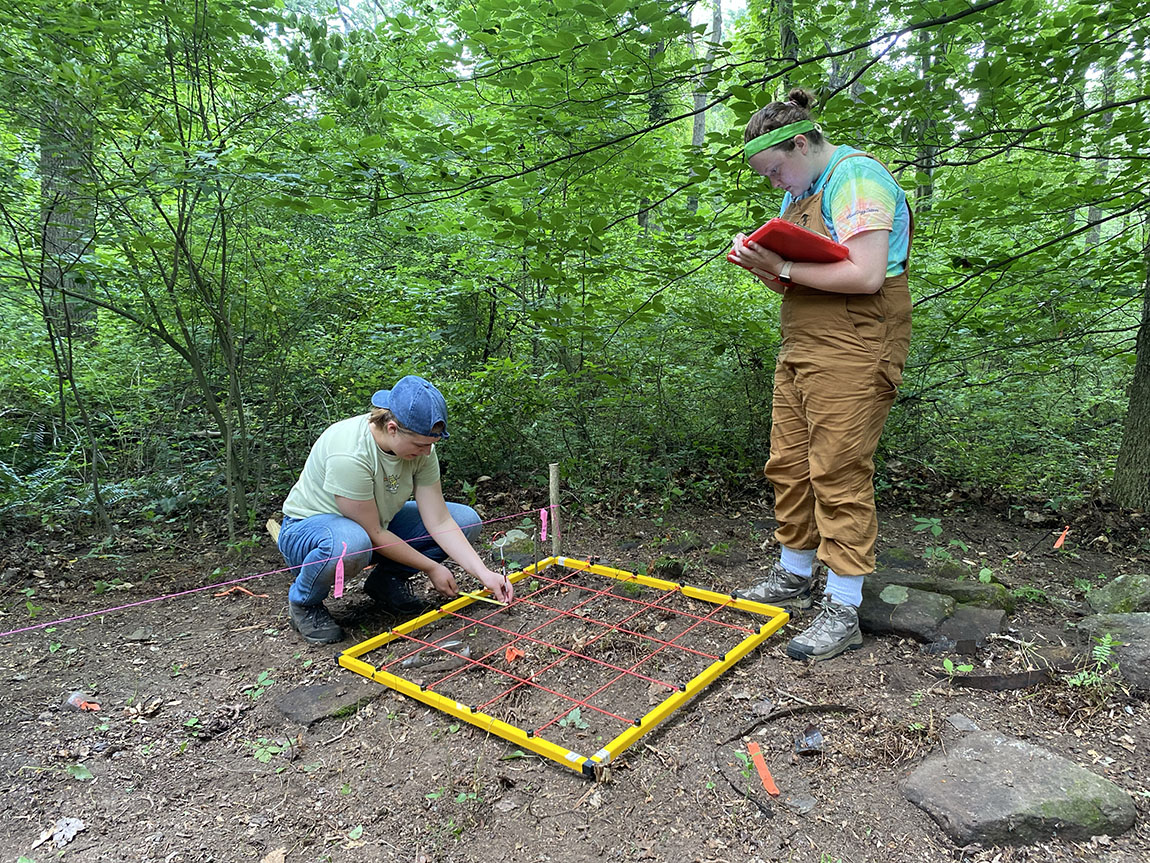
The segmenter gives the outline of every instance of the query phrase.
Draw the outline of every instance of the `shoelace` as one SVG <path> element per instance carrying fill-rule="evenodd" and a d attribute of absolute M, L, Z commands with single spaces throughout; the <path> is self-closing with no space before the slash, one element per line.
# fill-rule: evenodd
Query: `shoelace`
<path fill-rule="evenodd" d="M 833 607 L 828 603 L 823 603 L 819 614 L 813 622 L 810 630 L 813 636 L 821 633 L 830 626 L 832 620 L 835 615 Z"/>

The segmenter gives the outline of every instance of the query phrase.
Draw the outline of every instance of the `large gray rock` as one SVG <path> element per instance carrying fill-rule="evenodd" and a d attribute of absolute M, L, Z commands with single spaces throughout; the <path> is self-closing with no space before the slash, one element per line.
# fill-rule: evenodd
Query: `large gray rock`
<path fill-rule="evenodd" d="M 870 577 L 864 582 L 863 601 L 859 609 L 859 623 L 863 631 L 872 634 L 892 633 L 930 642 L 944 621 L 954 613 L 956 603 L 952 598 L 939 594 L 896 585 L 896 590 L 878 589 L 882 584 L 872 585 Z"/>
<path fill-rule="evenodd" d="M 993 731 L 976 731 L 965 736 L 946 753 L 929 758 L 911 774 L 903 786 L 906 798 L 929 814 L 957 845 L 975 842 L 985 845 L 1028 844 L 1056 837 L 1071 840 L 1086 840 L 1095 835 L 1118 835 L 1129 829 L 1135 821 L 1135 808 L 1129 796 L 1120 787 L 1051 752 Z"/>
<path fill-rule="evenodd" d="M 895 568 L 877 570 L 873 575 L 868 576 L 864 585 L 869 584 L 880 593 L 887 585 L 897 585 L 949 596 L 958 603 L 969 604 L 1012 611 L 1015 604 L 1014 598 L 1003 584 L 997 582 L 983 583 L 972 573 L 968 572 L 964 566 L 939 571 L 913 572 Z M 957 574 L 969 575 L 960 579 Z"/>
<path fill-rule="evenodd" d="M 1139 688 L 1150 689 L 1150 613 L 1142 612 L 1127 614 L 1102 614 L 1089 616 L 1079 621 L 1078 628 L 1097 639 L 1108 632 L 1118 643 L 1113 649 L 1122 677 Z"/>
<path fill-rule="evenodd" d="M 865 579 L 863 589 L 863 601 L 859 611 L 860 626 L 865 633 L 876 634 L 892 633 L 930 643 L 941 652 L 973 653 L 986 642 L 989 635 L 1001 631 L 1005 621 L 1005 611 L 1012 607 L 1013 601 L 1005 586 L 997 583 L 983 583 L 973 576 L 961 579 L 948 576 L 939 571 L 915 572 L 899 568 L 883 568 Z M 879 558 L 890 567 L 905 567 L 909 562 L 889 552 Z"/>
<path fill-rule="evenodd" d="M 1150 612 L 1150 575 L 1142 574 L 1130 574 L 1120 576 L 1105 585 L 1090 591 L 1087 596 L 1087 601 L 1093 611 L 1099 614 L 1126 614 L 1140 612 Z"/>
<path fill-rule="evenodd" d="M 989 635 L 1002 631 L 1005 625 L 1006 611 L 996 608 L 986 608 L 969 605 L 958 605 L 951 616 L 943 621 L 932 637 L 938 642 L 954 642 L 958 644 L 970 643 L 976 648 L 983 648 Z"/>

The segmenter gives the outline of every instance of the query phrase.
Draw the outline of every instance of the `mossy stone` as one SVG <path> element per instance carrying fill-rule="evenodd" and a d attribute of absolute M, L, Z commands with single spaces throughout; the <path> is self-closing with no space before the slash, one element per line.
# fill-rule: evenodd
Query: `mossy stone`
<path fill-rule="evenodd" d="M 1101 614 L 1125 614 L 1150 611 L 1150 575 L 1142 574 L 1128 574 L 1122 575 L 1108 583 L 1089 592 L 1086 600 L 1094 612 Z"/>

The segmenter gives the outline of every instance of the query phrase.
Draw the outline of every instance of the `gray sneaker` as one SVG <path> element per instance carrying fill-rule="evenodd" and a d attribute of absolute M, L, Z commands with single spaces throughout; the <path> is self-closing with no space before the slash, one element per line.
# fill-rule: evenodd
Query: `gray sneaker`
<path fill-rule="evenodd" d="M 828 594 L 824 596 L 820 612 L 808 628 L 789 642 L 785 651 L 790 658 L 822 660 L 830 659 L 849 649 L 854 650 L 862 647 L 863 641 L 858 620 L 858 610 L 854 607 L 839 603 Z"/>
<path fill-rule="evenodd" d="M 783 568 L 780 562 L 776 562 L 768 572 L 766 577 L 746 588 L 735 590 L 734 595 L 739 598 L 792 609 L 804 610 L 810 608 L 812 604 L 811 584 L 813 579 L 794 574 Z"/>
<path fill-rule="evenodd" d="M 289 616 L 292 627 L 310 644 L 328 644 L 341 641 L 344 636 L 342 629 L 335 621 L 322 603 L 310 606 L 289 602 Z"/>

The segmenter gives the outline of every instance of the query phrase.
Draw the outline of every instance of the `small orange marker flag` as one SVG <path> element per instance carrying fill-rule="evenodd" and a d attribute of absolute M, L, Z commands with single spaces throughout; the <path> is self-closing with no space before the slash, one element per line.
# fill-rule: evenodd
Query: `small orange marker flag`
<path fill-rule="evenodd" d="M 244 586 L 236 585 L 219 592 L 212 595 L 217 598 L 227 596 L 244 595 L 255 598 L 269 598 L 268 594 L 255 594 Z"/>
<path fill-rule="evenodd" d="M 781 795 L 767 766 L 758 743 L 752 740 L 747 744 L 747 749 L 758 772 L 764 788 L 770 796 L 777 797 Z"/>
<path fill-rule="evenodd" d="M 1053 548 L 1058 549 L 1062 547 L 1070 529 L 1068 524 L 1054 543 Z"/>
<path fill-rule="evenodd" d="M 514 646 L 507 646 L 505 653 L 505 659 L 509 664 L 519 658 L 525 657 L 526 655 L 524 651 Z"/>

